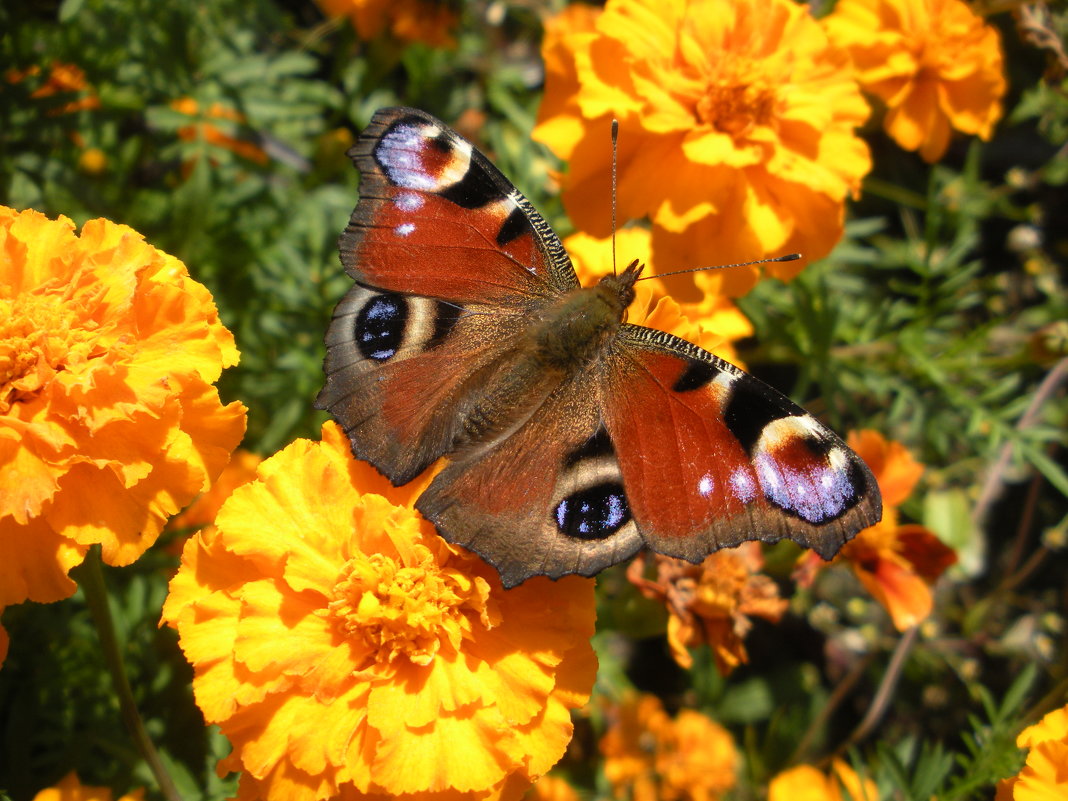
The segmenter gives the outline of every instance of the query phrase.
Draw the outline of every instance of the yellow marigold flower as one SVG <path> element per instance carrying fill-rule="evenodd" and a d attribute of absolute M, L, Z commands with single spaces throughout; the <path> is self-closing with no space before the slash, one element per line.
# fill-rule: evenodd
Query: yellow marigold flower
<path fill-rule="evenodd" d="M 862 531 L 842 548 L 835 561 L 844 560 L 852 565 L 855 574 L 867 590 L 889 613 L 896 628 L 902 631 L 921 622 L 929 616 L 933 607 L 932 585 L 957 559 L 955 552 L 939 540 L 934 533 L 919 525 L 900 523 L 897 506 L 905 501 L 925 469 L 900 443 L 890 442 L 876 431 L 850 432 L 847 442 L 870 467 L 878 483 L 884 499 L 883 517 L 880 522 Z M 806 554 L 801 560 L 795 575 L 801 583 L 811 582 L 815 573 L 827 564 L 813 554 Z"/>
<path fill-rule="evenodd" d="M 216 516 L 223 503 L 235 489 L 255 479 L 258 466 L 263 459 L 259 455 L 243 449 L 238 449 L 233 452 L 230 460 L 208 491 L 202 494 L 180 514 L 172 518 L 166 527 L 171 530 L 193 530 L 202 528 L 213 524 Z"/>
<path fill-rule="evenodd" d="M 733 739 L 728 731 L 705 715 L 692 710 L 682 710 L 674 720 L 669 717 L 656 697 L 651 695 L 631 695 L 610 713 L 611 723 L 600 745 L 605 758 L 605 774 L 611 784 L 614 798 L 632 801 L 714 801 L 735 785 L 737 773 L 737 757 Z"/>
<path fill-rule="evenodd" d="M 349 17 L 359 38 L 365 40 L 376 38 L 387 28 L 394 37 L 405 42 L 420 42 L 433 46 L 445 47 L 455 45 L 451 32 L 457 23 L 459 15 L 456 3 L 439 0 L 318 0 L 318 4 L 327 15 L 339 17 L 344 16 Z"/>
<path fill-rule="evenodd" d="M 628 578 L 648 598 L 663 602 L 669 611 L 668 639 L 673 657 L 680 666 L 686 669 L 692 667 L 693 659 L 688 649 L 706 643 L 711 647 L 720 674 L 725 675 L 748 660 L 744 640 L 751 627 L 750 616 L 757 616 L 776 623 L 788 607 L 788 601 L 780 598 L 776 583 L 758 571 L 764 566 L 759 543 L 750 542 L 733 549 L 718 551 L 710 555 L 699 565 L 668 557 L 652 555 L 657 573 L 655 581 L 643 577 L 646 555 L 639 556 L 628 570 Z"/>
<path fill-rule="evenodd" d="M 1014 801 L 1051 801 L 1068 797 L 1068 705 L 1049 713 L 1039 722 L 1025 729 L 1017 739 L 1017 747 L 1029 749 L 1025 765 L 1018 775 L 1000 783 L 998 789 L 998 801 L 1010 799 Z"/>
<path fill-rule="evenodd" d="M 110 788 L 82 785 L 76 773 L 71 771 L 56 786 L 44 789 L 36 794 L 33 801 L 112 801 L 113 795 Z M 119 801 L 142 801 L 145 792 L 142 788 L 138 788 L 120 797 Z"/>
<path fill-rule="evenodd" d="M 445 542 L 411 507 L 425 483 L 396 488 L 367 464 L 353 460 L 345 434 L 333 423 L 324 426 L 322 443 L 299 440 L 259 465 L 256 481 L 237 488 L 216 515 L 215 528 L 189 539 L 164 609 L 164 620 L 178 629 L 181 645 L 195 670 L 194 692 L 207 721 L 218 724 L 234 747 L 221 769 L 243 771 L 238 797 L 303 801 L 331 798 L 515 799 L 562 756 L 572 733 L 569 711 L 586 702 L 597 668 L 590 642 L 594 621 L 593 581 L 576 576 L 553 582 L 541 577 L 504 592 L 495 571 L 475 556 Z"/>
<path fill-rule="evenodd" d="M 871 779 L 860 777 L 846 762 L 836 758 L 832 763 L 830 774 L 826 774 L 811 765 L 800 765 L 779 774 L 772 779 L 769 788 L 768 801 L 878 801 L 879 795 L 876 785 Z"/>
<path fill-rule="evenodd" d="M 577 227 L 600 237 L 610 233 L 610 119 L 620 121 L 618 205 L 622 218 L 651 218 L 653 250 L 662 269 L 718 265 L 799 250 L 812 259 L 826 255 L 841 235 L 846 197 L 856 193 L 871 164 L 867 146 L 853 132 L 869 115 L 846 54 L 830 46 L 824 32 L 803 7 L 786 0 L 669 0 L 609 0 L 602 13 L 570 10 L 548 26 L 545 43 L 546 89 L 534 135 L 570 164 L 563 188 L 563 201 Z M 755 283 L 761 271 L 754 267 L 705 274 L 718 294 L 741 295 Z M 786 279 L 797 274 L 804 261 L 767 264 L 764 271 Z"/>
<path fill-rule="evenodd" d="M 1001 100 L 1007 90 L 999 34 L 961 0 L 840 0 L 824 22 L 830 39 L 850 52 L 862 87 L 886 103 L 885 130 L 903 149 L 917 151 L 928 162 L 938 161 L 947 149 L 952 129 L 990 139 L 993 127 L 1002 114 Z"/>
<path fill-rule="evenodd" d="M 181 261 L 150 246 L 133 229 L 104 220 L 88 221 L 78 237 L 70 220 L 0 207 L 0 606 L 26 600 L 55 601 L 75 591 L 66 571 L 80 562 L 90 544 L 101 543 L 104 560 L 116 566 L 133 562 L 155 541 L 168 517 L 210 486 L 244 433 L 245 411 L 240 402 L 222 406 L 213 382 L 239 358 L 232 335 L 220 322 L 209 291 L 192 279 Z"/>
<path fill-rule="evenodd" d="M 693 342 L 740 367 L 745 367 L 734 348 L 734 342 L 754 334 L 751 323 L 729 298 L 708 291 L 699 302 L 679 303 L 668 294 L 663 282 L 655 277 L 635 284 L 636 298 L 628 310 L 628 322 L 661 329 Z M 613 269 L 611 238 L 599 238 L 583 233 L 577 233 L 563 240 L 582 284 L 591 285 Z M 644 228 L 628 227 L 617 231 L 616 256 L 624 266 L 636 259 L 647 266 L 644 275 L 655 276 L 650 231 Z M 690 293 L 700 297 L 691 284 Z"/>

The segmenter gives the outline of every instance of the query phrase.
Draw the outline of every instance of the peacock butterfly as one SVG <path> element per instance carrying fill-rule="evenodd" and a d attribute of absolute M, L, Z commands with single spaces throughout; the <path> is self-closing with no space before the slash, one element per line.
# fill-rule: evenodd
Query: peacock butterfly
<path fill-rule="evenodd" d="M 343 267 L 356 282 L 337 306 L 326 336 L 325 383 L 315 405 L 332 413 L 351 439 L 353 451 L 398 485 L 408 483 L 442 455 L 449 459 L 415 504 L 447 541 L 466 546 L 495 566 L 507 588 L 534 576 L 592 575 L 644 548 L 697 563 L 711 552 L 749 540 L 777 541 L 787 537 L 830 559 L 849 538 L 881 518 L 881 495 L 869 468 L 836 435 L 783 395 L 709 352 L 668 333 L 623 322 L 642 268 L 636 263 L 588 288 L 581 287 L 561 241 L 527 199 L 474 147 L 437 119 L 417 109 L 380 109 L 349 153 L 361 174 L 360 199 L 339 242 Z"/>

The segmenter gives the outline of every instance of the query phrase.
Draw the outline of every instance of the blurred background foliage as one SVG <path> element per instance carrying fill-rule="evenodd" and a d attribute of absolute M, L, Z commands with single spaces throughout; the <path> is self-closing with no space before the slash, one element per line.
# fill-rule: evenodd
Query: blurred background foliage
<path fill-rule="evenodd" d="M 827 572 L 812 590 L 793 590 L 791 545 L 770 549 L 767 569 L 792 599 L 791 613 L 779 625 L 757 621 L 748 639 L 750 663 L 723 679 L 704 648 L 690 672 L 675 666 L 663 644 L 664 610 L 640 598 L 615 568 L 600 579 L 599 690 L 611 698 L 630 686 L 661 695 L 669 709 L 693 705 L 730 727 L 746 760 L 736 798 L 757 798 L 771 775 L 791 763 L 850 746 L 855 766 L 876 778 L 882 798 L 988 798 L 993 781 L 1017 771 L 1022 760 L 1013 740 L 1023 723 L 1064 702 L 1068 680 L 1065 437 L 1068 407 L 1051 371 L 1068 355 L 1068 201 L 1068 85 L 1054 49 L 1043 49 L 1017 28 L 1018 17 L 1003 12 L 990 18 L 1001 29 L 1011 71 L 1006 115 L 990 143 L 959 137 L 935 167 L 898 148 L 871 122 L 865 132 L 876 163 L 837 250 L 789 284 L 765 281 L 739 303 L 756 327 L 742 354 L 753 371 L 842 429 L 867 425 L 906 445 L 928 470 L 903 510 L 959 550 L 960 562 L 938 586 L 935 614 L 906 642 L 849 574 Z M 299 436 L 315 436 L 324 417 L 310 408 L 321 382 L 322 336 L 333 306 L 349 284 L 338 263 L 336 241 L 357 199 L 358 176 L 344 153 L 378 107 L 407 104 L 429 110 L 474 140 L 563 234 L 570 230 L 552 180 L 560 165 L 529 139 L 542 90 L 541 24 L 563 2 L 459 2 L 454 47 L 438 48 L 384 36 L 361 42 L 347 21 L 327 18 L 311 1 L 70 0 L 3 4 L 0 20 L 0 202 L 84 221 L 99 216 L 130 225 L 157 247 L 178 256 L 210 288 L 241 352 L 241 364 L 221 379 L 223 400 L 241 399 L 250 409 L 246 448 L 267 455 Z M 85 780 L 119 789 L 154 784 L 122 730 L 81 595 L 71 602 L 13 607 L 3 617 L 13 645 L 0 677 L 0 787 L 21 801 L 75 767 Z M 213 771 L 227 744 L 201 723 L 173 632 L 156 628 L 174 552 L 158 547 L 128 569 L 106 571 L 119 638 L 142 713 L 185 798 L 223 798 L 233 789 Z M 596 702 L 581 720 L 564 768 L 577 783 L 604 790 L 595 758 L 604 723 Z M 1061 6 L 1050 19 L 1063 44 L 1068 16 Z M 83 75 L 56 75 L 56 65 L 76 65 Z"/>

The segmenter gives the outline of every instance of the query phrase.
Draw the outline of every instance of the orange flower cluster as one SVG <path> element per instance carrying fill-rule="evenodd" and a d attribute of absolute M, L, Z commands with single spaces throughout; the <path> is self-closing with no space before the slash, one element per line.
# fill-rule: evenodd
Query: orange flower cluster
<path fill-rule="evenodd" d="M 604 771 L 612 787 L 614 798 L 632 801 L 715 801 L 735 785 L 737 774 L 737 755 L 732 737 L 726 729 L 699 712 L 684 709 L 672 720 L 654 695 L 628 696 L 611 713 L 612 721 L 600 745 L 605 761 Z"/>
<path fill-rule="evenodd" d="M 93 110 L 100 107 L 99 97 L 86 79 L 84 71 L 77 65 L 53 61 L 47 78 L 31 93 L 30 98 L 38 99 L 78 93 L 80 97 L 48 110 L 48 116 L 68 114 L 83 110 Z M 42 73 L 39 66 L 35 65 L 23 70 L 10 69 L 5 74 L 5 78 L 8 83 L 15 84 L 37 77 Z"/>
<path fill-rule="evenodd" d="M 1025 729 L 1017 739 L 1017 747 L 1029 749 L 1025 765 L 1018 775 L 999 783 L 995 801 L 1051 801 L 1068 798 L 1068 705 L 1049 713 L 1039 722 Z"/>
<path fill-rule="evenodd" d="M 848 443 L 872 469 L 881 490 L 884 505 L 882 521 L 862 531 L 843 547 L 837 559 L 849 562 L 858 578 L 869 592 L 889 613 L 896 628 L 902 631 L 921 622 L 930 615 L 933 605 L 931 586 L 946 569 L 956 562 L 956 553 L 940 541 L 934 533 L 919 525 L 899 523 L 898 506 L 908 498 L 923 472 L 923 465 L 915 461 L 901 443 L 889 442 L 876 431 L 865 430 L 849 434 Z M 814 554 L 807 554 L 799 564 L 797 575 L 800 581 L 807 584 L 825 564 Z"/>
<path fill-rule="evenodd" d="M 236 489 L 217 514 L 216 527 L 189 539 L 164 609 L 164 620 L 178 629 L 181 645 L 195 669 L 194 692 L 208 722 L 217 723 L 234 747 L 222 768 L 243 771 L 237 798 L 307 801 L 330 798 L 516 799 L 561 757 L 573 732 L 569 712 L 587 701 L 597 668 L 590 642 L 594 623 L 593 581 L 573 576 L 554 583 L 542 577 L 505 592 L 494 570 L 474 556 L 444 542 L 411 506 L 426 483 L 394 488 L 369 465 L 353 460 L 346 437 L 335 424 L 325 425 L 321 444 L 299 440 L 259 465 L 257 480 Z"/>
<path fill-rule="evenodd" d="M 647 267 L 642 278 L 635 286 L 636 298 L 628 310 L 627 322 L 661 329 L 699 345 L 718 356 L 744 368 L 732 343 L 753 335 L 752 324 L 729 298 L 710 292 L 704 294 L 700 302 L 680 303 L 667 293 L 661 280 L 654 277 L 645 281 L 644 276 L 656 276 L 651 245 L 651 235 L 648 229 L 629 227 L 617 232 L 617 252 L 623 265 L 636 259 Z M 576 233 L 563 241 L 571 257 L 580 281 L 584 285 L 594 284 L 603 276 L 613 270 L 611 238 L 597 238 L 585 233 Z"/>
<path fill-rule="evenodd" d="M 961 0 L 840 0 L 824 23 L 831 40 L 851 53 L 860 85 L 885 103 L 887 110 L 883 125 L 888 134 L 905 150 L 918 151 L 928 163 L 940 160 L 948 145 L 952 129 L 989 140 L 993 127 L 1002 114 L 1001 100 L 1007 90 L 999 34 Z"/>
<path fill-rule="evenodd" d="M 829 775 L 809 765 L 801 765 L 785 771 L 773 778 L 769 786 L 768 801 L 860 801 L 876 801 L 880 798 L 877 787 L 871 779 L 859 777 L 851 767 L 840 759 L 833 759 Z"/>
<path fill-rule="evenodd" d="M 598 236 L 608 235 L 611 156 L 610 120 L 617 117 L 620 122 L 618 204 L 622 218 L 651 218 L 653 250 L 662 269 L 724 264 L 799 250 L 812 259 L 826 255 L 841 236 L 846 198 L 857 191 L 871 165 L 867 145 L 853 133 L 870 113 L 853 76 L 848 56 L 830 45 L 822 28 L 802 6 L 785 0 L 669 0 L 609 0 L 602 13 L 575 5 L 547 25 L 543 51 L 546 68 L 546 89 L 534 135 L 570 164 L 563 182 L 563 200 L 572 219 L 580 229 Z M 698 274 L 716 294 L 738 295 L 750 290 L 761 272 L 752 267 Z M 797 274 L 804 261 L 768 264 L 765 271 L 786 279 Z"/>
<path fill-rule="evenodd" d="M 168 517 L 210 486 L 244 433 L 245 411 L 239 402 L 223 406 L 213 383 L 239 357 L 231 334 L 220 322 L 209 291 L 190 278 L 182 262 L 150 246 L 134 230 L 101 219 L 86 223 L 78 237 L 71 221 L 0 207 L 0 607 L 28 599 L 47 603 L 69 596 L 76 588 L 67 575 L 93 543 L 101 543 L 104 561 L 117 566 L 132 563 L 155 541 Z"/>
<path fill-rule="evenodd" d="M 76 773 L 70 772 L 56 786 L 44 789 L 35 795 L 33 801 L 112 801 L 113 795 L 110 788 L 82 785 Z M 142 801 L 145 792 L 141 787 L 121 797 L 117 801 Z"/>
<path fill-rule="evenodd" d="M 663 602 L 669 611 L 668 639 L 673 657 L 680 666 L 686 669 L 692 667 L 693 659 L 688 649 L 706 643 L 711 647 L 720 675 L 728 675 L 733 669 L 748 660 L 744 639 L 751 627 L 750 616 L 756 616 L 777 623 L 788 607 L 788 601 L 779 597 L 777 585 L 769 578 L 757 572 L 764 566 L 762 552 L 759 543 L 747 542 L 736 548 L 714 552 L 699 565 L 659 555 L 653 555 L 657 576 L 655 582 L 643 577 L 646 555 L 636 559 L 628 570 L 628 578 L 646 597 Z"/>
<path fill-rule="evenodd" d="M 404 42 L 421 42 L 430 46 L 449 47 L 455 44 L 451 31 L 455 28 L 459 16 L 457 3 L 438 0 L 317 0 L 326 15 L 338 17 L 348 16 L 359 38 L 365 40 L 376 38 L 387 28 L 394 37 Z"/>
<path fill-rule="evenodd" d="M 229 151 L 241 157 L 259 164 L 266 164 L 269 159 L 267 153 L 253 142 L 232 136 L 216 125 L 206 121 L 179 127 L 177 134 L 184 141 L 196 141 L 202 139 L 209 144 Z M 190 97 L 184 97 L 169 103 L 172 109 L 188 116 L 217 120 L 232 129 L 245 123 L 244 115 L 232 108 L 215 101 L 202 113 L 199 102 Z"/>

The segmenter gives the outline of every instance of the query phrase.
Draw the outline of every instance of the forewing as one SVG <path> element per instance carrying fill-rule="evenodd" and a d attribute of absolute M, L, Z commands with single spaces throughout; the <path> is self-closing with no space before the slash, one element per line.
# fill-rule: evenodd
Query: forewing
<path fill-rule="evenodd" d="M 463 304 L 473 302 L 515 306 L 533 298 L 548 298 L 578 286 L 577 278 L 560 240 L 526 198 L 472 145 L 435 118 L 414 108 L 387 108 L 377 112 L 350 153 L 361 173 L 360 200 L 339 243 L 346 272 L 359 282 L 385 290 L 431 297 Z"/>

